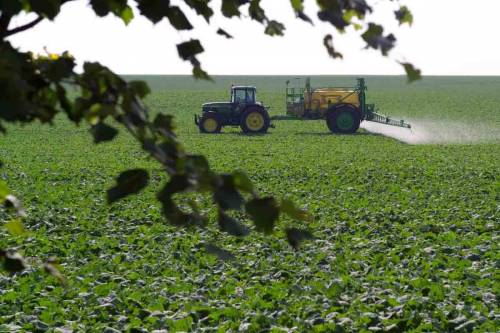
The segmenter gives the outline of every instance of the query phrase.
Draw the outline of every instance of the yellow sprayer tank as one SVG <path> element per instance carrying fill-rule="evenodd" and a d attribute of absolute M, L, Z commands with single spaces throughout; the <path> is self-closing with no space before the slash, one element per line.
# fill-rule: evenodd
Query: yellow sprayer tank
<path fill-rule="evenodd" d="M 310 111 L 319 115 L 323 115 L 327 111 L 331 105 L 341 103 L 350 104 L 359 107 L 360 103 L 359 98 L 357 91 L 353 89 L 337 88 L 318 88 L 311 91 L 304 91 L 304 100 L 305 108 L 312 110 Z"/>
<path fill-rule="evenodd" d="M 324 119 L 331 132 L 348 134 L 356 132 L 359 128 L 361 121 L 368 121 L 406 128 L 411 128 L 410 125 L 402 120 L 399 121 L 380 114 L 375 111 L 375 104 L 366 104 L 366 95 L 365 93 L 367 89 L 364 78 L 358 78 L 356 86 L 352 87 L 330 87 L 312 88 L 310 84 L 310 79 L 306 78 L 306 83 L 304 88 L 300 87 L 300 79 L 296 77 L 299 87 L 289 87 L 290 80 L 286 82 L 286 115 L 270 117 L 273 120 L 292 120 L 301 119 L 305 120 Z"/>

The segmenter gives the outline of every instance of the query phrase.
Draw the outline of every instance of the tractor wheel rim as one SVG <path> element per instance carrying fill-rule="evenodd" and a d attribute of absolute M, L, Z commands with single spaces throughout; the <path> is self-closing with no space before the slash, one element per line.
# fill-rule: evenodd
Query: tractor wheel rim
<path fill-rule="evenodd" d="M 246 127 L 252 131 L 258 131 L 262 129 L 264 125 L 264 119 L 262 115 L 260 113 L 256 112 L 252 112 L 247 116 L 246 121 Z"/>
<path fill-rule="evenodd" d="M 337 118 L 337 125 L 339 128 L 343 130 L 347 130 L 351 129 L 354 125 L 354 120 L 352 115 L 348 113 L 341 113 Z"/>
<path fill-rule="evenodd" d="M 203 123 L 203 126 L 206 132 L 215 132 L 217 128 L 218 124 L 216 120 L 211 118 L 207 118 Z"/>

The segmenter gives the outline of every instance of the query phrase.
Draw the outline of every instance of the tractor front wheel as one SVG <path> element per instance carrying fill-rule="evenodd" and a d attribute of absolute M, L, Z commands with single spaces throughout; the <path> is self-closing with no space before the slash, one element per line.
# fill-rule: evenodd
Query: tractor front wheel
<path fill-rule="evenodd" d="M 328 111 L 326 119 L 327 125 L 330 131 L 334 133 L 347 134 L 351 134 L 356 132 L 359 128 L 361 120 L 358 110 L 354 106 L 347 105 Z"/>
<path fill-rule="evenodd" d="M 270 119 L 268 114 L 266 110 L 262 108 L 258 107 L 248 107 L 243 113 L 241 117 L 240 126 L 244 133 L 266 133 L 270 125 Z"/>
<path fill-rule="evenodd" d="M 199 121 L 199 129 L 201 133 L 206 133 L 213 134 L 221 132 L 222 124 L 217 114 L 209 112 L 205 112 L 201 117 Z"/>

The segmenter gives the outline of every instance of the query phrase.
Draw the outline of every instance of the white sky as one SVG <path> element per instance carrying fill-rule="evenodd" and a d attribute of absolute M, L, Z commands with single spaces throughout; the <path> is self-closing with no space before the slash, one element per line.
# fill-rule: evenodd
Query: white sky
<path fill-rule="evenodd" d="M 217 13 L 221 0 L 212 0 L 212 7 L 216 13 L 210 25 L 187 8 L 186 12 L 195 29 L 188 32 L 177 32 L 164 20 L 155 26 L 136 12 L 136 18 L 127 26 L 119 19 L 111 15 L 105 18 L 96 18 L 86 0 L 78 0 L 64 5 L 61 13 L 54 22 L 44 21 L 31 30 L 11 37 L 9 41 L 22 49 L 43 53 L 44 47 L 53 54 L 69 50 L 81 64 L 84 60 L 99 61 L 121 74 L 191 74 L 191 65 L 178 58 L 176 44 L 194 38 L 201 39 L 206 51 L 199 57 L 205 70 L 212 75 L 302 74 L 307 75 L 367 74 L 380 75 L 404 74 L 402 68 L 396 61 L 410 61 L 423 70 L 424 75 L 500 75 L 500 45 L 497 41 L 500 30 L 500 0 L 401 0 L 413 11 L 415 22 L 411 28 L 406 25 L 398 27 L 393 12 L 397 5 L 387 0 L 367 1 L 375 6 L 375 14 L 372 19 L 385 25 L 398 39 L 398 45 L 390 54 L 389 58 L 382 57 L 378 51 L 364 50 L 363 42 L 353 30 L 339 36 L 332 26 L 321 22 L 316 17 L 317 7 L 314 0 L 305 0 L 305 12 L 316 22 L 314 27 L 295 18 L 288 0 L 262 0 L 262 6 L 267 12 L 268 17 L 284 23 L 287 29 L 284 37 L 270 37 L 263 34 L 264 26 L 244 18 L 227 19 Z M 333 33 L 335 46 L 344 56 L 344 60 L 332 60 L 327 54 L 322 42 L 326 33 Z M 219 26 L 235 37 L 231 41 L 215 33 Z M 26 22 L 32 17 L 19 17 L 13 21 L 12 27 Z"/>

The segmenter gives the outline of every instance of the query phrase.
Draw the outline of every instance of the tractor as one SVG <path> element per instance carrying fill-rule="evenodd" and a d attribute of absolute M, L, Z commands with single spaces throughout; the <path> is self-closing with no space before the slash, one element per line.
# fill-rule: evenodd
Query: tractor
<path fill-rule="evenodd" d="M 329 130 L 334 133 L 347 134 L 354 133 L 359 129 L 361 121 L 370 121 L 398 127 L 410 128 L 412 126 L 402 120 L 394 120 L 386 116 L 376 113 L 374 104 L 366 104 L 366 87 L 364 78 L 358 78 L 356 86 L 352 87 L 333 87 L 311 88 L 309 77 L 306 81 L 305 88 L 299 87 L 289 87 L 289 80 L 286 84 L 286 115 L 276 116 L 272 117 L 271 120 L 311 120 L 324 119 Z"/>
<path fill-rule="evenodd" d="M 261 102 L 256 102 L 256 88 L 252 86 L 231 86 L 231 96 L 229 102 L 218 102 L 206 103 L 202 105 L 202 112 L 201 116 L 195 115 L 195 123 L 199 128 L 200 132 L 205 133 L 219 133 L 224 126 L 239 126 L 244 133 L 254 134 L 257 133 L 266 133 L 270 125 L 270 118 L 268 112 L 268 108 L 264 106 Z"/>

